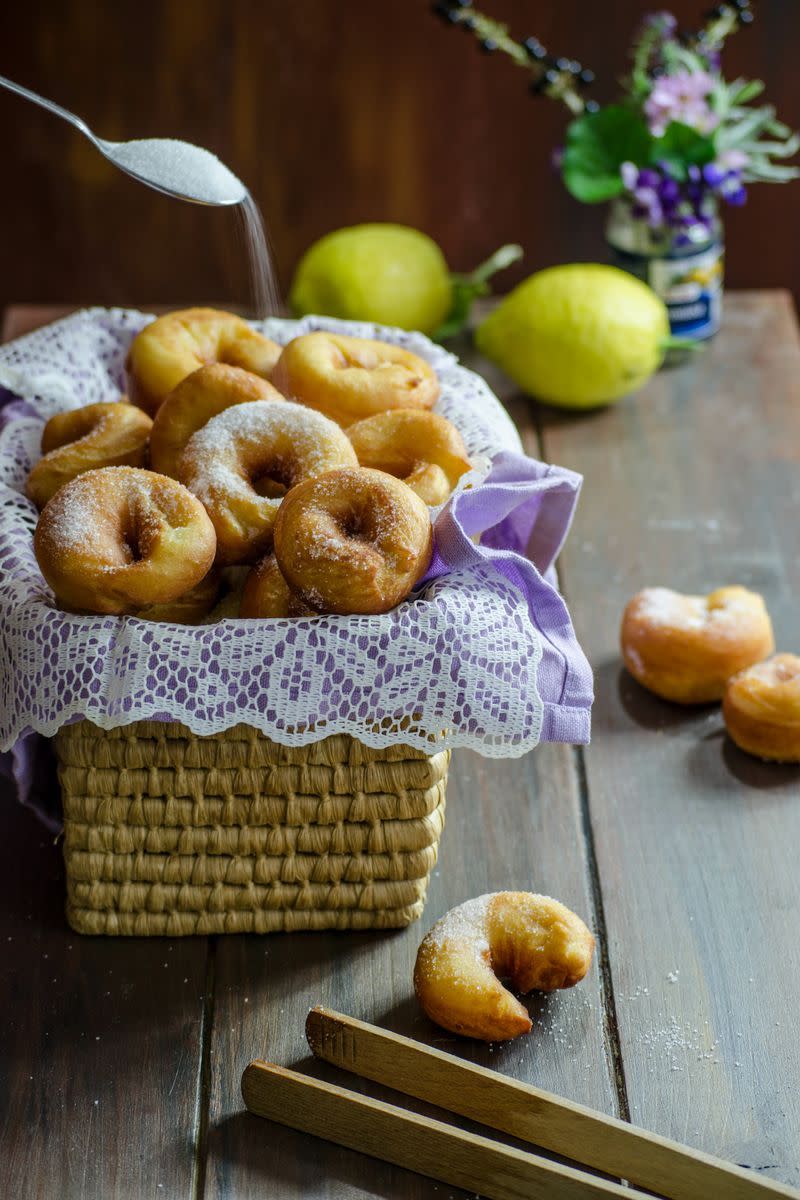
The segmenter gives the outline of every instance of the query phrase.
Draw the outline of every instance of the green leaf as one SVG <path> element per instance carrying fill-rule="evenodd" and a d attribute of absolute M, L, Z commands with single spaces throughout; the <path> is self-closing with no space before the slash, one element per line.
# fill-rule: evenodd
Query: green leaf
<path fill-rule="evenodd" d="M 563 178 L 568 191 L 578 200 L 585 203 L 602 203 L 620 194 L 624 188 L 619 170 L 623 162 L 630 161 L 642 166 L 647 162 L 653 140 L 641 117 L 632 110 L 620 105 L 612 105 L 601 109 L 598 113 L 585 114 L 572 121 L 568 127 L 562 171 Z"/>
<path fill-rule="evenodd" d="M 742 86 L 731 96 L 731 103 L 737 105 L 743 105 L 755 98 L 764 91 L 765 85 L 761 80 L 753 80 L 748 82 L 742 82 Z"/>
<path fill-rule="evenodd" d="M 468 274 L 451 274 L 452 292 L 452 300 L 450 312 L 443 323 L 432 336 L 437 342 L 455 336 L 464 329 L 468 321 L 473 301 L 479 296 L 491 294 L 489 280 L 497 271 L 505 269 L 520 259 L 523 255 L 522 247 L 516 244 L 506 244 L 493 253 L 488 259 Z"/>
<path fill-rule="evenodd" d="M 701 133 L 680 122 L 671 122 L 662 136 L 653 140 L 650 163 L 666 163 L 674 177 L 683 182 L 687 177 L 689 166 L 696 165 L 701 166 L 713 160 L 715 156 L 715 148 L 712 138 Z"/>

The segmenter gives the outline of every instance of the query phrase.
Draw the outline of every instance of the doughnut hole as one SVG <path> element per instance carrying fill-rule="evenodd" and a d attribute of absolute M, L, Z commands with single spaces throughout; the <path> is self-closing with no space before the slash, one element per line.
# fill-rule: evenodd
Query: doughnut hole
<path fill-rule="evenodd" d="M 728 683 L 723 701 L 723 716 L 728 733 L 739 748 L 761 759 L 787 763 L 800 762 L 800 657 L 782 652 L 737 674 Z"/>
<path fill-rule="evenodd" d="M 382 472 L 364 468 L 337 470 L 292 488 L 281 505 L 275 525 L 275 554 L 281 571 L 290 587 L 316 610 L 342 614 L 387 612 L 403 600 L 426 572 L 432 553 L 432 530 L 427 506 L 402 481 Z"/>
<path fill-rule="evenodd" d="M 40 509 L 66 483 L 89 470 L 110 466 L 143 466 L 147 458 L 148 439 L 152 425 L 149 417 L 136 407 L 122 402 L 103 402 L 56 414 L 45 424 L 41 443 L 43 456 L 30 472 L 26 485 L 26 493 Z"/>
<path fill-rule="evenodd" d="M 201 582 L 212 565 L 216 547 L 213 527 L 201 504 L 181 484 L 152 472 L 126 467 L 112 467 L 85 473 L 61 488 L 44 509 L 35 532 L 34 547 L 39 566 L 63 608 L 81 612 L 122 614 L 174 601 Z"/>
<path fill-rule="evenodd" d="M 347 432 L 361 465 L 386 472 L 400 478 L 430 506 L 440 505 L 448 498 L 459 479 L 471 467 L 463 440 L 454 425 L 441 415 L 426 410 L 398 409 L 377 414 L 348 427 Z"/>
<path fill-rule="evenodd" d="M 193 308 L 169 313 L 156 319 L 136 336 L 129 350 L 126 365 L 131 400 L 153 416 L 165 398 L 185 377 L 207 364 L 220 363 L 240 368 L 265 378 L 269 377 L 280 355 L 280 347 L 250 327 L 246 321 L 236 315 L 205 308 Z"/>
<path fill-rule="evenodd" d="M 432 367 L 420 357 L 401 347 L 371 339 L 364 339 L 318 331 L 295 338 L 284 348 L 272 373 L 272 382 L 283 394 L 324 413 L 346 427 L 363 418 L 388 409 L 430 409 L 439 395 L 438 379 Z"/>
<path fill-rule="evenodd" d="M 178 463 L 178 478 L 203 502 L 217 533 L 219 564 L 255 563 L 272 549 L 274 523 L 284 494 L 297 483 L 338 467 L 355 464 L 356 456 L 344 432 L 322 415 L 281 400 L 234 405 L 212 419 L 193 435 Z"/>

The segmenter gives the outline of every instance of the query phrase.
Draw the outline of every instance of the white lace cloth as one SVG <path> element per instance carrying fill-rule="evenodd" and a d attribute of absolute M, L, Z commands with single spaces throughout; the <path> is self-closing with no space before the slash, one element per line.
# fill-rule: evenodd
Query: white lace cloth
<path fill-rule="evenodd" d="M 469 746 L 489 756 L 518 755 L 538 743 L 543 707 L 535 684 L 542 646 L 521 591 L 487 566 L 446 575 L 387 615 L 262 621 L 225 620 L 201 627 L 149 623 L 133 617 L 81 617 L 60 612 L 35 562 L 31 538 L 38 514 L 23 492 L 27 473 L 38 456 L 42 423 L 55 412 L 117 397 L 124 388 L 124 359 L 132 337 L 152 318 L 136 311 L 85 310 L 0 348 L 0 384 L 27 403 L 6 407 L 0 443 L 0 745 L 4 751 L 32 730 L 49 736 L 69 720 L 84 716 L 105 728 L 154 717 L 181 721 L 197 734 L 213 734 L 242 721 L 283 744 L 304 744 L 334 733 L 348 733 L 375 747 L 399 741 L 429 750 L 431 736 L 448 746 Z M 296 321 L 269 319 L 263 330 L 280 343 L 312 329 L 327 328 L 404 345 L 432 363 L 442 386 L 437 408 L 460 429 L 477 469 L 470 478 L 477 485 L 491 458 L 502 450 L 520 451 L 519 438 L 507 414 L 481 378 L 460 366 L 453 356 L 418 333 L 319 318 Z"/>

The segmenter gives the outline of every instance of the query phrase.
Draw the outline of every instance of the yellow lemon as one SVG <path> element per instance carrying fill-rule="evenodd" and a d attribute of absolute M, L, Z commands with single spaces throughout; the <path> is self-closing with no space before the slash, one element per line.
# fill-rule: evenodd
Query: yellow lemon
<path fill-rule="evenodd" d="M 505 371 L 523 391 L 551 404 L 567 408 L 586 409 L 607 404 L 639 388 L 660 367 L 671 331 L 665 304 L 646 284 L 614 267 L 595 264 L 571 264 L 546 269 L 531 276 L 510 293 L 476 330 L 476 343 L 482 352 Z"/>

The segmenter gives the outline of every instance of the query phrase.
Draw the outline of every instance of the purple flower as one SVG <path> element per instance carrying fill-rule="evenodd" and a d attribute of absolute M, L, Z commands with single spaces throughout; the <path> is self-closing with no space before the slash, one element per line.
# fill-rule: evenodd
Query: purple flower
<path fill-rule="evenodd" d="M 654 80 L 652 89 L 644 107 L 650 130 L 657 137 L 663 136 L 669 123 L 675 120 L 706 134 L 714 129 L 720 118 L 709 108 L 708 99 L 715 85 L 714 77 L 705 71 L 691 72 L 683 70 L 671 75 L 664 75 Z"/>

